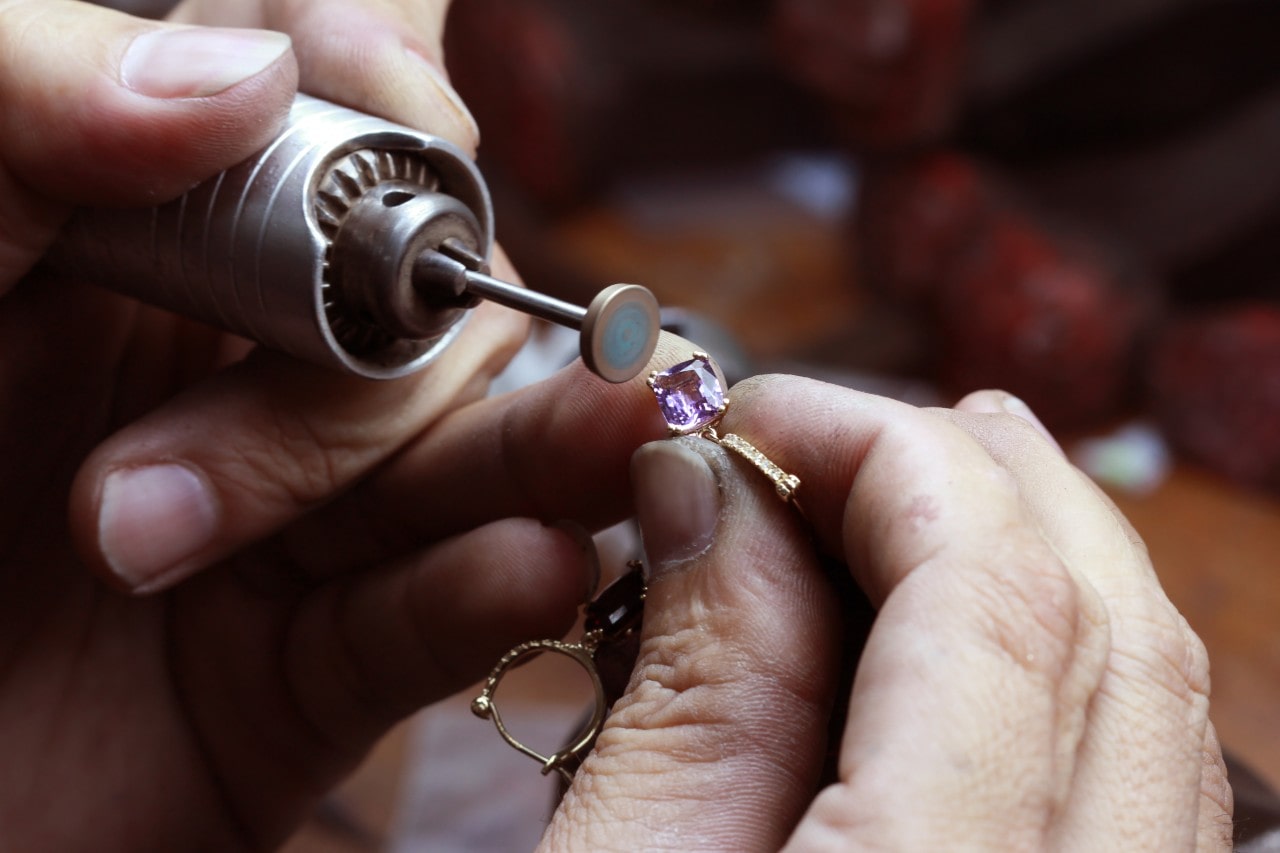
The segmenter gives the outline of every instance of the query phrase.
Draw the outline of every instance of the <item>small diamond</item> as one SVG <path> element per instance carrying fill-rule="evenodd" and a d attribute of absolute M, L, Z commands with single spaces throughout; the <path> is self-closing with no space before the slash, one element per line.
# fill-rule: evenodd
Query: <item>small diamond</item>
<path fill-rule="evenodd" d="M 701 354 L 692 359 L 651 375 L 650 382 L 661 411 L 670 429 L 681 434 L 695 432 L 714 423 L 723 413 L 726 402 L 724 392 L 709 359 Z"/>

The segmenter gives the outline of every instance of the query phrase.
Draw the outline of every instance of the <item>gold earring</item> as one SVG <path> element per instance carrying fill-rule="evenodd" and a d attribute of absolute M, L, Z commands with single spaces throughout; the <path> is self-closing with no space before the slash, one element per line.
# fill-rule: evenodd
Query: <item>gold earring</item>
<path fill-rule="evenodd" d="M 479 718 L 492 720 L 499 734 L 510 746 L 539 762 L 544 775 L 554 770 L 560 773 L 567 784 L 591 749 L 604 723 L 611 702 L 597 664 L 598 655 L 615 647 L 640 629 L 646 588 L 643 567 L 639 560 L 628 563 L 629 571 L 584 607 L 584 634 L 577 643 L 549 639 L 530 641 L 515 646 L 502 657 L 491 671 L 480 695 L 471 703 L 471 710 Z M 517 664 L 543 653 L 557 654 L 570 658 L 586 672 L 591 682 L 594 694 L 592 716 L 579 732 L 563 747 L 550 755 L 544 755 L 515 738 L 504 723 L 495 700 L 495 694 L 502 679 Z"/>

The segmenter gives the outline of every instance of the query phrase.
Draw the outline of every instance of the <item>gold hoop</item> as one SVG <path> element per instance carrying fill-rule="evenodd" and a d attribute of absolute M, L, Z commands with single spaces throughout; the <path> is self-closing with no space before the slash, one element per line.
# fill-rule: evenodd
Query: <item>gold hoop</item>
<path fill-rule="evenodd" d="M 492 719 L 501 737 L 515 749 L 542 764 L 541 774 L 545 775 L 553 770 L 558 771 L 567 782 L 571 782 L 573 773 L 590 748 L 603 725 L 607 704 L 604 686 L 595 665 L 594 655 L 600 639 L 600 632 L 596 631 L 585 635 L 580 643 L 566 643 L 555 640 L 537 640 L 518 645 L 504 655 L 489 674 L 482 692 L 471 704 L 471 710 L 479 718 Z M 544 755 L 520 741 L 505 726 L 495 701 L 496 690 L 508 670 L 523 660 L 544 653 L 560 654 L 576 662 L 589 676 L 595 696 L 592 716 L 581 731 L 565 746 L 551 755 Z"/>
<path fill-rule="evenodd" d="M 521 644 L 505 654 L 489 674 L 482 691 L 471 703 L 471 712 L 482 719 L 491 719 L 504 741 L 542 765 L 543 777 L 555 769 L 568 782 L 573 782 L 573 774 L 596 738 L 604 724 L 605 710 L 608 706 L 604 692 L 604 685 L 595 666 L 595 650 L 600 640 L 598 631 L 583 637 L 581 643 L 563 643 L 558 640 L 536 640 Z M 506 672 L 525 658 L 535 657 L 545 653 L 563 655 L 585 670 L 595 693 L 595 701 L 590 719 L 580 732 L 565 746 L 550 755 L 544 755 L 516 738 L 502 721 L 494 696 Z"/>

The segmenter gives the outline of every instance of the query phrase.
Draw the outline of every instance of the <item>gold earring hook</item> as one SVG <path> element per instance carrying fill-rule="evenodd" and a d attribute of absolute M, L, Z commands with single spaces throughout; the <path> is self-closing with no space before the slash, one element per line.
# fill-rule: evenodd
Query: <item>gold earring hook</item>
<path fill-rule="evenodd" d="M 508 651 L 492 670 L 480 695 L 472 702 L 471 709 L 477 717 L 492 719 L 501 737 L 515 749 L 539 762 L 543 776 L 556 769 L 568 783 L 603 726 L 608 704 L 603 684 L 595 665 L 594 655 L 600 641 L 600 631 L 593 631 L 584 636 L 581 642 L 572 644 L 554 640 L 541 640 L 524 643 Z M 502 679 L 509 670 L 523 660 L 544 653 L 560 654 L 576 662 L 589 675 L 594 693 L 593 714 L 583 728 L 568 744 L 549 756 L 540 753 L 517 739 L 506 727 L 495 702 L 495 693 Z"/>
<path fill-rule="evenodd" d="M 646 589 L 642 565 L 636 560 L 628 564 L 630 571 L 603 591 L 598 598 L 585 605 L 584 635 L 576 644 L 548 639 L 522 643 L 509 650 L 492 669 L 480 694 L 471 704 L 471 710 L 479 718 L 492 720 L 500 735 L 511 747 L 541 763 L 543 776 L 555 769 L 568 783 L 590 750 L 603 726 L 611 702 L 610 695 L 598 669 L 596 658 L 602 647 L 619 644 L 638 630 L 642 620 Z M 497 707 L 495 695 L 502 680 L 510 670 L 524 660 L 545 653 L 557 654 L 570 658 L 584 670 L 590 679 L 594 695 L 592 714 L 588 722 L 565 746 L 550 755 L 545 755 L 523 743 L 508 730 Z M 617 694 L 622 688 L 616 685 L 612 690 Z"/>

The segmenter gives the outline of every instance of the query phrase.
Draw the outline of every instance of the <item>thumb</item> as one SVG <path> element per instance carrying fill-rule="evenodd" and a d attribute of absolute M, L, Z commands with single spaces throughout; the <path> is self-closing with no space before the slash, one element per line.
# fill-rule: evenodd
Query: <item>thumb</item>
<path fill-rule="evenodd" d="M 701 438 L 683 438 L 646 444 L 633 456 L 632 469 L 637 514 L 651 568 L 640 652 L 628 691 L 616 704 L 591 756 L 584 762 L 543 840 L 545 849 L 633 850 L 650 848 L 661 838 L 679 839 L 681 849 L 779 849 L 812 797 L 818 782 L 838 653 L 834 599 L 792 510 L 777 499 L 768 484 L 718 446 Z"/>
<path fill-rule="evenodd" d="M 296 89 L 297 71 L 287 35 L 265 31 L 178 27 L 66 0 L 27 0 L 0 4 L 0 160 L 0 293 L 14 283 L 44 252 L 73 204 L 154 204 L 180 194 L 196 182 L 242 160 L 267 143 L 286 114 Z"/>

